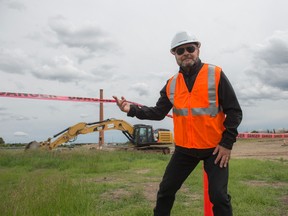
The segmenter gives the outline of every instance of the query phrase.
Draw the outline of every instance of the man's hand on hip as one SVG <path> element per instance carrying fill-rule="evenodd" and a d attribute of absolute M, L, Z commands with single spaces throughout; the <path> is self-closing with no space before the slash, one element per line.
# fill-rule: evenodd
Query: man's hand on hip
<path fill-rule="evenodd" d="M 216 155 L 218 152 L 218 154 L 215 160 L 215 164 L 219 163 L 220 168 L 224 167 L 226 168 L 230 159 L 231 154 L 231 150 L 226 148 L 219 145 L 215 148 L 215 149 L 213 153 L 213 155 Z"/>

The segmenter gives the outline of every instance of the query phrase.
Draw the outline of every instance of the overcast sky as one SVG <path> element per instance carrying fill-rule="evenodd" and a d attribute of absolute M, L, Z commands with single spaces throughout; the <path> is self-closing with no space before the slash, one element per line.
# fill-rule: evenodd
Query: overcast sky
<path fill-rule="evenodd" d="M 104 99 L 112 99 L 112 95 L 125 96 L 128 100 L 151 106 L 155 105 L 160 91 L 168 79 L 177 72 L 178 67 L 173 56 L 169 52 L 171 39 L 178 30 L 187 30 L 196 35 L 202 44 L 200 55 L 202 61 L 220 66 L 231 82 L 242 106 L 244 118 L 238 131 L 242 132 L 254 130 L 288 128 L 288 34 L 287 15 L 288 0 L 243 0 L 239 1 L 223 0 L 204 0 L 200 1 L 184 0 L 141 0 L 107 0 L 103 1 L 95 0 L 0 0 L 0 92 L 22 92 L 27 93 L 99 98 L 99 90 L 104 89 Z M 0 136 L 6 142 L 28 142 L 33 140 L 42 141 L 78 122 L 95 122 L 99 120 L 99 103 L 91 103 L 18 99 L 0 97 Z M 160 122 L 142 121 L 128 117 L 117 108 L 115 104 L 107 103 L 104 107 L 104 117 L 124 119 L 132 124 L 140 123 L 151 124 L 156 128 L 161 127 L 172 129 L 172 118 L 167 118 Z M 105 142 L 126 141 L 125 137 L 119 131 L 105 133 Z M 98 134 L 79 136 L 78 141 L 98 142 Z"/>

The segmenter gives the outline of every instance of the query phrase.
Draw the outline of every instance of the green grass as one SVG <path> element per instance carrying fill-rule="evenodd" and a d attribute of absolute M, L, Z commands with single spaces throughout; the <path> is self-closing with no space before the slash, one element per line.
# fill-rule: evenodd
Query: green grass
<path fill-rule="evenodd" d="M 43 152 L 16 150 L 0 150 L 0 214 L 6 216 L 14 215 L 25 216 L 57 216 L 76 215 L 95 216 L 150 216 L 154 207 L 156 192 L 165 168 L 171 156 L 158 154 L 146 154 L 142 152 L 125 152 L 117 151 L 113 152 L 80 150 Z M 232 196 L 232 202 L 235 216 L 283 216 L 288 215 L 288 164 L 286 160 L 274 161 L 266 161 L 247 159 L 233 159 L 230 163 L 230 172 L 229 191 Z M 203 216 L 203 203 L 202 166 L 198 166 L 179 191 L 172 212 L 173 216 L 191 215 L 196 216 Z"/>

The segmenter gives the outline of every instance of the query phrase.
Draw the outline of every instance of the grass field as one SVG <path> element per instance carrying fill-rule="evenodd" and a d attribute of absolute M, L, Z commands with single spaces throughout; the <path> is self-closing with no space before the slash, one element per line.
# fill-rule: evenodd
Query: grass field
<path fill-rule="evenodd" d="M 71 216 L 75 215 L 92 216 L 151 216 L 155 202 L 158 185 L 171 155 L 151 154 L 140 152 L 81 150 L 42 152 L 15 150 L 0 150 L 0 215 L 7 216 L 13 215 L 26 216 Z M 288 216 L 288 160 L 231 159 L 230 164 L 230 174 L 229 191 L 232 196 L 232 202 L 235 216 Z M 202 166 L 198 166 L 196 171 L 189 177 L 178 193 L 172 212 L 173 216 L 203 216 Z"/>

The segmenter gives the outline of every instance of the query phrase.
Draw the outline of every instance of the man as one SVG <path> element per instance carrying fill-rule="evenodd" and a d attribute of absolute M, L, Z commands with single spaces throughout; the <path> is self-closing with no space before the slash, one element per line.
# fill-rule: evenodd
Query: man
<path fill-rule="evenodd" d="M 154 210 L 154 216 L 169 216 L 175 199 L 175 195 L 186 179 L 202 159 L 204 162 L 204 168 L 208 178 L 208 187 L 210 200 L 213 205 L 213 210 L 214 216 L 232 216 L 231 198 L 227 191 L 228 181 L 228 165 L 233 144 L 236 140 L 238 134 L 237 129 L 242 119 L 242 111 L 232 86 L 220 67 L 204 63 L 199 59 L 199 55 L 201 43 L 192 35 L 185 31 L 176 34 L 173 39 L 171 45 L 171 52 L 175 57 L 177 63 L 180 67 L 179 72 L 169 80 L 160 92 L 160 97 L 155 107 L 151 107 L 132 105 L 122 96 L 120 100 L 115 96 L 113 96 L 121 110 L 127 113 L 127 115 L 133 117 L 135 116 L 140 119 L 161 120 L 168 114 L 173 107 L 174 136 L 175 140 L 175 150 L 166 169 L 157 194 L 157 201 Z"/>

